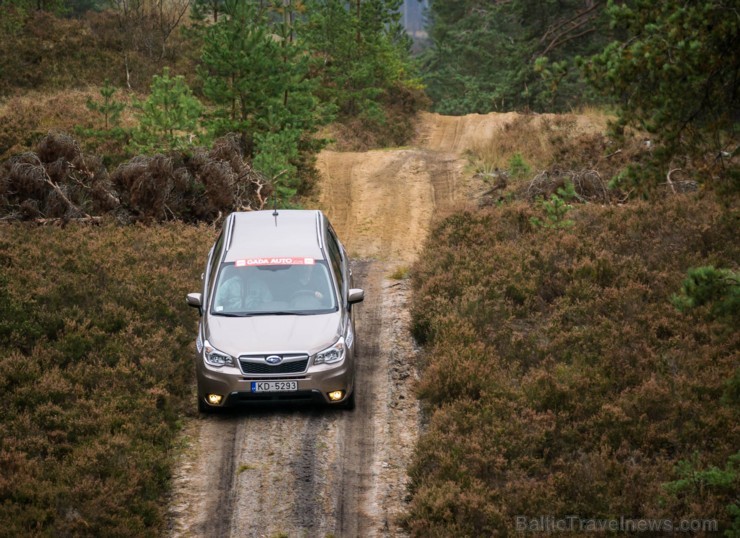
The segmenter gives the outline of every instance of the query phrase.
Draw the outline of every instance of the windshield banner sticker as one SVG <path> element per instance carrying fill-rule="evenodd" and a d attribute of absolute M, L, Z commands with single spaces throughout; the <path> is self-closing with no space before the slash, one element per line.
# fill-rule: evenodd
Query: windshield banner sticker
<path fill-rule="evenodd" d="M 234 262 L 236 267 L 260 266 L 281 265 L 314 265 L 316 261 L 312 258 L 298 257 L 271 257 L 269 258 L 252 258 L 237 260 Z"/>

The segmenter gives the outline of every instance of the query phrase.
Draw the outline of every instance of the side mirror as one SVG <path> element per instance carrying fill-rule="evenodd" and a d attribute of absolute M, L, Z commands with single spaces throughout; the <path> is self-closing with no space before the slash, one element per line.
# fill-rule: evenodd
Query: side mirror
<path fill-rule="evenodd" d="M 189 293 L 186 298 L 187 304 L 192 307 L 198 308 L 202 308 L 202 293 Z"/>
<path fill-rule="evenodd" d="M 348 303 L 353 304 L 361 302 L 364 300 L 364 289 L 350 289 L 348 295 Z"/>

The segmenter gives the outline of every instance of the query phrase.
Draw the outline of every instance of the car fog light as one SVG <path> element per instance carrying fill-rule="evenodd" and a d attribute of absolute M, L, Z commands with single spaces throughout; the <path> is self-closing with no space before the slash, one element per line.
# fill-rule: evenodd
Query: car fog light
<path fill-rule="evenodd" d="M 338 391 L 333 391 L 329 393 L 328 394 L 329 399 L 332 401 L 338 401 L 342 399 L 344 395 L 344 391 L 340 390 L 336 390 Z"/>
<path fill-rule="evenodd" d="M 207 396 L 207 400 L 209 404 L 214 405 L 220 405 L 221 402 L 223 398 L 221 395 L 215 394 L 208 394 Z"/>

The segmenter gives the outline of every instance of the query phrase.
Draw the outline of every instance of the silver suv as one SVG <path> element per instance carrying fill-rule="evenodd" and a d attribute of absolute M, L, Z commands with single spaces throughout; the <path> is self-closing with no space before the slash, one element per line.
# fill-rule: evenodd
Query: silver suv
<path fill-rule="evenodd" d="M 323 212 L 304 210 L 234 212 L 227 217 L 220 235 L 211 249 L 204 274 L 202 293 L 190 293 L 187 297 L 188 304 L 199 309 L 201 316 L 196 343 L 196 366 L 199 410 L 203 412 L 247 402 L 311 400 L 354 409 L 355 354 L 356 342 L 352 306 L 364 300 L 364 290 L 353 288 L 348 256 Z"/>

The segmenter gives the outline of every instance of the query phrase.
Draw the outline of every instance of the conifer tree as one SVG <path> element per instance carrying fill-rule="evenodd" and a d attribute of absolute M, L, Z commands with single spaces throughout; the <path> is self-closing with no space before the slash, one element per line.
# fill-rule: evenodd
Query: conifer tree
<path fill-rule="evenodd" d="M 740 115 L 740 20 L 737 1 L 717 0 L 698 2 L 637 0 L 623 4 L 610 2 L 608 11 L 612 24 L 627 34 L 629 39 L 614 41 L 584 64 L 584 70 L 592 84 L 619 104 L 619 127 L 630 126 L 650 133 L 656 143 L 650 172 L 654 180 L 663 182 L 672 160 L 675 167 L 693 166 L 704 171 L 704 178 L 735 174 L 734 185 L 727 186 L 738 190 L 738 169 L 732 158 L 738 151 L 738 119 Z M 645 183 L 645 170 L 625 176 L 637 183 Z"/>
<path fill-rule="evenodd" d="M 528 109 L 547 111 L 569 109 L 575 105 L 594 100 L 597 96 L 583 80 L 573 60 L 579 55 L 590 55 L 601 49 L 611 36 L 604 11 L 604 0 L 560 0 L 555 2 L 536 0 L 511 0 L 504 2 L 492 2 L 485 0 L 435 0 L 430 7 L 430 33 L 431 47 L 422 55 L 422 70 L 429 94 L 439 112 L 457 114 L 473 112 L 483 113 L 497 110 Z"/>
<path fill-rule="evenodd" d="M 106 78 L 104 85 L 99 91 L 101 100 L 88 99 L 86 103 L 87 108 L 97 116 L 102 125 L 86 128 L 79 126 L 75 127 L 76 132 L 86 139 L 85 144 L 96 151 L 100 151 L 105 155 L 104 160 L 108 162 L 123 155 L 131 132 L 121 126 L 120 117 L 126 106 L 125 102 L 118 101 L 115 97 L 117 90 Z"/>
<path fill-rule="evenodd" d="M 335 105 L 340 119 L 359 117 L 381 124 L 386 121 L 383 105 L 395 96 L 393 92 L 410 88 L 420 89 L 419 83 L 414 79 L 409 57 L 410 42 L 400 24 L 400 0 L 309 0 L 307 15 L 308 26 L 306 30 L 313 49 L 320 59 L 318 68 L 322 75 L 321 98 Z"/>
<path fill-rule="evenodd" d="M 125 107 L 123 102 L 116 101 L 113 97 L 117 89 L 111 85 L 109 80 L 106 79 L 104 85 L 99 91 L 102 98 L 102 102 L 97 102 L 90 99 L 85 103 L 89 110 L 96 112 L 103 116 L 104 131 L 108 131 L 113 128 L 118 126 L 120 122 L 120 116 Z"/>
<path fill-rule="evenodd" d="M 197 136 L 198 126 L 203 107 L 186 83 L 182 75 L 171 77 L 166 67 L 161 75 L 154 75 L 149 96 L 144 102 L 135 102 L 135 106 L 138 110 L 139 127 L 134 130 L 131 145 L 134 150 L 151 153 L 183 148 L 193 144 Z"/>
<path fill-rule="evenodd" d="M 206 122 L 214 135 L 238 132 L 246 156 L 254 161 L 255 167 L 268 177 L 279 177 L 278 189 L 286 198 L 294 194 L 301 184 L 301 179 L 310 176 L 312 157 L 322 145 L 313 136 L 319 126 L 328 119 L 314 92 L 316 84 L 309 73 L 309 55 L 294 28 L 295 12 L 301 7 L 297 1 L 286 1 L 265 5 L 259 1 L 225 1 L 223 17 L 206 29 L 199 73 L 205 96 L 217 106 Z"/>

